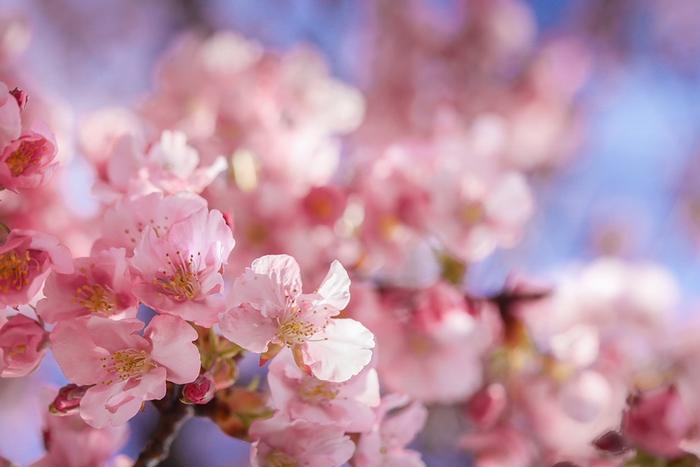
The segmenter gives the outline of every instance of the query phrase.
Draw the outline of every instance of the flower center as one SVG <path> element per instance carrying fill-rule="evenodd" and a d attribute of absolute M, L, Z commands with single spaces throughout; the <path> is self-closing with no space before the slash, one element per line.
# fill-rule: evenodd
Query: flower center
<path fill-rule="evenodd" d="M 472 201 L 465 204 L 462 209 L 462 219 L 467 225 L 472 226 L 478 224 L 484 220 L 485 216 L 485 212 L 483 207 L 481 203 Z"/>
<path fill-rule="evenodd" d="M 26 353 L 28 349 L 27 345 L 25 344 L 18 344 L 10 348 L 9 354 L 8 357 L 18 357 Z"/>
<path fill-rule="evenodd" d="M 264 244 L 268 240 L 269 234 L 267 230 L 264 225 L 258 224 L 253 224 L 248 227 L 246 234 L 247 238 L 252 245 L 256 246 L 260 246 Z"/>
<path fill-rule="evenodd" d="M 178 301 L 184 301 L 194 299 L 197 293 L 197 278 L 192 272 L 185 270 L 178 270 L 167 279 L 161 279 L 160 282 L 161 286 L 165 293 L 174 297 Z"/>
<path fill-rule="evenodd" d="M 76 288 L 75 301 L 83 307 L 93 313 L 104 315 L 108 315 L 111 314 L 115 300 L 112 292 L 103 286 L 98 284 L 90 285 L 86 284 Z"/>
<path fill-rule="evenodd" d="M 413 334 L 407 338 L 408 344 L 411 351 L 418 355 L 425 355 L 430 353 L 434 350 L 435 346 L 433 342 L 429 337 L 419 334 Z"/>
<path fill-rule="evenodd" d="M 44 148 L 45 143 L 42 139 L 35 141 L 23 141 L 16 150 L 12 152 L 5 162 L 11 172 L 12 176 L 16 177 L 24 174 L 28 167 L 36 163 L 40 158 Z"/>
<path fill-rule="evenodd" d="M 177 254 L 178 259 L 175 264 L 171 259 L 168 253 L 165 253 L 172 272 L 169 276 L 166 271 L 161 271 L 162 277 L 156 279 L 156 283 L 161 289 L 163 293 L 170 296 L 176 301 L 181 302 L 195 299 L 199 291 L 199 282 L 197 274 L 192 270 L 196 270 L 194 262 L 195 258 L 194 255 L 190 255 L 185 261 L 178 250 Z M 197 260 L 202 255 L 197 252 Z"/>
<path fill-rule="evenodd" d="M 309 208 L 312 214 L 318 219 L 323 220 L 328 219 L 332 216 L 333 212 L 333 206 L 330 200 L 326 198 L 322 198 L 318 197 L 313 199 L 309 203 Z"/>
<path fill-rule="evenodd" d="M 155 365 L 146 351 L 132 348 L 114 352 L 108 357 L 101 358 L 102 366 L 106 371 L 124 381 L 132 378 L 139 377 L 151 370 Z M 111 384 L 113 380 L 107 380 L 103 384 Z"/>
<path fill-rule="evenodd" d="M 281 343 L 287 346 L 291 346 L 302 343 L 315 334 L 317 331 L 316 327 L 311 323 L 293 317 L 280 323 L 278 330 L 277 336 Z"/>
<path fill-rule="evenodd" d="M 297 467 L 298 465 L 295 459 L 294 459 L 287 454 L 283 452 L 279 451 L 273 451 L 265 458 L 265 462 L 264 467 Z"/>
<path fill-rule="evenodd" d="M 0 291 L 7 292 L 12 289 L 16 290 L 20 290 L 27 285 L 30 268 L 30 264 L 32 260 L 28 250 L 21 253 L 15 251 L 11 251 L 0 255 Z"/>
<path fill-rule="evenodd" d="M 386 240 L 390 240 L 396 237 L 401 227 L 401 223 L 397 217 L 390 214 L 382 217 L 379 222 L 379 230 L 382 235 Z"/>
<path fill-rule="evenodd" d="M 335 399 L 340 391 L 331 383 L 322 381 L 312 380 L 310 379 L 309 383 L 303 384 L 299 391 L 299 395 L 304 401 L 313 403 L 326 402 Z"/>

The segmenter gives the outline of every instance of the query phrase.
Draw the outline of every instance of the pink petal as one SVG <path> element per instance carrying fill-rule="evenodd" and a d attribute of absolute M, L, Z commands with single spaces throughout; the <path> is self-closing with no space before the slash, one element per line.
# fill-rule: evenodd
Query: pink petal
<path fill-rule="evenodd" d="M 371 361 L 373 349 L 375 345 L 373 334 L 359 322 L 351 319 L 331 319 L 323 331 L 303 345 L 304 362 L 310 367 L 313 374 L 316 378 L 327 381 L 336 382 L 346 381 L 358 373 Z"/>
<path fill-rule="evenodd" d="M 88 389 L 81 402 L 80 414 L 87 423 L 96 428 L 101 428 L 107 426 L 118 426 L 124 424 L 138 413 L 144 401 L 164 398 L 166 391 L 166 370 L 162 368 L 156 368 L 137 380 L 120 381 L 110 385 L 98 385 Z"/>
<path fill-rule="evenodd" d="M 151 356 L 153 360 L 167 369 L 167 379 L 177 384 L 184 384 L 194 381 L 199 374 L 201 363 L 198 348 L 191 342 L 197 339 L 197 332 L 186 322 L 179 318 L 165 315 L 160 315 L 153 318 L 145 330 L 144 335 L 152 344 Z"/>
<path fill-rule="evenodd" d="M 51 347 L 55 358 L 66 377 L 72 382 L 79 385 L 88 385 L 98 383 L 104 378 L 105 374 L 101 369 L 100 358 L 108 356 L 109 352 L 95 344 L 87 328 L 86 319 L 75 319 L 59 323 L 54 329 L 50 336 Z"/>
<path fill-rule="evenodd" d="M 19 137 L 21 132 L 21 119 L 19 106 L 15 98 L 10 95 L 7 87 L 4 83 L 0 83 L 0 96 L 2 96 L 2 100 L 0 103 L 0 145 L 4 146 L 10 141 Z"/>
<path fill-rule="evenodd" d="M 427 410 L 420 402 L 414 402 L 397 413 L 390 416 L 385 419 L 382 425 L 382 437 L 386 440 L 386 444 L 391 444 L 392 447 L 403 447 L 410 443 L 417 434 L 423 427 L 427 418 Z"/>
<path fill-rule="evenodd" d="M 249 351 L 259 353 L 265 352 L 270 341 L 274 339 L 278 328 L 274 320 L 265 317 L 258 311 L 246 304 L 235 307 L 221 315 L 220 324 L 221 331 L 226 338 L 234 342 Z"/>
<path fill-rule="evenodd" d="M 301 276 L 298 264 L 295 259 L 288 255 L 266 255 L 255 260 L 245 274 L 234 283 L 234 298 L 237 304 L 245 302 L 250 303 L 261 309 L 269 308 L 277 310 L 284 308 L 288 297 L 296 298 L 301 292 Z"/>
<path fill-rule="evenodd" d="M 347 272 L 338 260 L 334 260 L 331 265 L 328 272 L 317 291 L 322 298 L 318 303 L 321 306 L 329 305 L 339 311 L 343 310 L 348 305 L 350 298 L 350 279 Z"/>

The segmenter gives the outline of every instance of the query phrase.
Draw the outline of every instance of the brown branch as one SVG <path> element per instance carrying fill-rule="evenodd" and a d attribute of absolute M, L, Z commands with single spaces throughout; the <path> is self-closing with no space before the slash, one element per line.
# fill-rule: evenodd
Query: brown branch
<path fill-rule="evenodd" d="M 178 400 L 182 388 L 178 386 L 174 388 L 172 395 L 171 403 L 166 406 L 158 406 L 160 413 L 160 418 L 155 429 L 135 463 L 133 467 L 154 467 L 158 465 L 168 457 L 171 446 L 185 422 L 194 415 L 194 408 L 190 405 L 184 404 Z"/>

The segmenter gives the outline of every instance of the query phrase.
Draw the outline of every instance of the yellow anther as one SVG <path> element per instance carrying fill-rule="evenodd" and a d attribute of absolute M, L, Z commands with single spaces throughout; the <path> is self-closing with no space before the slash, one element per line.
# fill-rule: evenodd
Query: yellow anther
<path fill-rule="evenodd" d="M 150 370 L 155 367 L 149 355 L 146 351 L 137 349 L 125 349 L 113 353 L 108 357 L 102 358 L 102 367 L 110 373 L 116 376 L 123 381 L 136 377 L 139 377 L 146 373 Z M 108 385 L 112 380 L 104 382 Z"/>
<path fill-rule="evenodd" d="M 0 291 L 5 293 L 11 290 L 20 290 L 27 285 L 28 281 L 30 266 L 32 259 L 28 251 L 19 253 L 15 251 L 10 251 L 0 255 Z"/>
<path fill-rule="evenodd" d="M 103 286 L 98 284 L 90 285 L 86 284 L 77 288 L 75 295 L 76 302 L 92 313 L 107 315 L 111 314 L 115 301 L 112 292 Z"/>

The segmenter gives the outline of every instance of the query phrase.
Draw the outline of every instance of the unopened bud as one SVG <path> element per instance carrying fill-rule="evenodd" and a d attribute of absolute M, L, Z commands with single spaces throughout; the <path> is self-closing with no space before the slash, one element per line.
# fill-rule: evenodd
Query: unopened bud
<path fill-rule="evenodd" d="M 470 419 L 476 424 L 481 427 L 489 427 L 495 424 L 501 416 L 506 408 L 507 404 L 507 396 L 505 388 L 501 384 L 493 383 L 483 388 L 472 397 L 467 404 L 466 408 L 466 412 Z"/>
<path fill-rule="evenodd" d="M 216 388 L 215 387 L 215 383 L 211 376 L 207 374 L 202 374 L 193 382 L 184 385 L 182 393 L 181 402 L 188 404 L 205 404 L 212 400 L 214 396 Z"/>
<path fill-rule="evenodd" d="M 49 409 L 50 413 L 57 415 L 68 415 L 77 411 L 80 405 L 82 398 L 87 390 L 91 386 L 79 386 L 72 383 L 61 388 L 53 402 L 50 404 Z"/>
<path fill-rule="evenodd" d="M 593 445 L 599 450 L 613 454 L 621 454 L 627 449 L 626 442 L 622 434 L 616 431 L 608 431 L 594 440 Z"/>
<path fill-rule="evenodd" d="M 21 111 L 26 106 L 28 99 L 28 94 L 23 90 L 17 87 L 14 88 L 14 89 L 10 91 L 10 94 L 15 98 L 20 109 Z"/>

